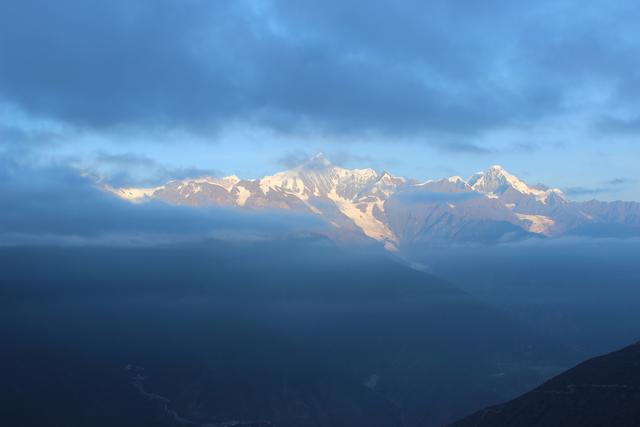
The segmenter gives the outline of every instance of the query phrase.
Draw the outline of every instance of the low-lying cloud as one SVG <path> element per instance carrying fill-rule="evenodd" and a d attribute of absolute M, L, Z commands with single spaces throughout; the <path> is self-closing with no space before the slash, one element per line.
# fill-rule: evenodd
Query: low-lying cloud
<path fill-rule="evenodd" d="M 63 165 L 38 167 L 0 159 L 0 191 L 2 195 L 4 208 L 0 210 L 0 239 L 4 244 L 35 243 L 136 243 L 140 244 L 181 240 L 198 240 L 215 237 L 256 238 L 267 238 L 301 232 L 318 232 L 324 229 L 326 223 L 314 216 L 284 212 L 245 212 L 237 209 L 207 208 L 194 209 L 189 207 L 172 206 L 161 202 L 152 202 L 134 205 L 98 188 L 92 179 L 80 175 L 78 171 Z"/>

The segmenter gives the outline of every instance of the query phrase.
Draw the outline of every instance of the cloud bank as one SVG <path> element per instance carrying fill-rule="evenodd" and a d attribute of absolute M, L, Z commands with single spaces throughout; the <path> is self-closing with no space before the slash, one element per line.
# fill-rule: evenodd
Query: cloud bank
<path fill-rule="evenodd" d="M 50 243 L 59 244 L 92 244 L 141 245 L 213 238 L 234 239 L 269 239 L 306 233 L 322 232 L 326 224 L 318 217 L 284 212 L 269 212 L 253 213 L 221 208 L 201 209 L 173 206 L 158 202 L 133 205 L 99 189 L 93 180 L 64 165 L 34 166 L 0 158 L 0 190 L 5 208 L 0 210 L 0 241 L 5 245 Z"/>
<path fill-rule="evenodd" d="M 550 1 L 532 2 L 492 0 L 481 4 L 465 0 L 373 4 L 365 0 L 291 1 L 116 0 L 107 2 L 76 0 L 54 3 L 41 0 L 5 1 L 0 7 L 0 100 L 32 115 L 51 118 L 81 129 L 145 128 L 177 128 L 192 132 L 210 132 L 232 122 L 251 123 L 281 132 L 337 135 L 376 134 L 411 137 L 455 151 L 483 153 L 486 149 L 465 141 L 484 132 L 513 126 L 526 128 L 543 120 L 578 113 L 599 114 L 601 132 L 635 132 L 635 119 L 625 119 L 638 110 L 637 97 L 629 96 L 629 90 L 637 90 L 640 40 L 635 29 L 640 13 L 633 1 L 606 2 Z"/>

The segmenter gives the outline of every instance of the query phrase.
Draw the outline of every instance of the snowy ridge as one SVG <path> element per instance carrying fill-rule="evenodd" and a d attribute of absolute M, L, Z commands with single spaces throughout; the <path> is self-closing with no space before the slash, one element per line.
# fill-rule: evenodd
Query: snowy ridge
<path fill-rule="evenodd" d="M 334 165 L 322 154 L 318 154 L 299 166 L 258 179 L 246 180 L 233 175 L 221 178 L 207 176 L 190 179 L 171 181 L 161 186 L 145 188 L 131 187 L 116 188 L 103 186 L 105 190 L 129 202 L 140 203 L 155 199 L 174 204 L 230 206 L 245 209 L 289 209 L 317 214 L 338 229 L 349 223 L 367 237 L 383 243 L 388 248 L 394 250 L 405 242 L 433 238 L 458 238 L 477 223 L 481 223 L 484 231 L 489 223 L 496 225 L 487 232 L 504 233 L 509 228 L 512 235 L 516 231 L 554 237 L 581 225 L 619 218 L 632 226 L 640 215 L 639 204 L 624 205 L 631 211 L 629 218 L 620 212 L 621 205 L 615 205 L 615 215 L 609 213 L 607 204 L 570 202 L 560 190 L 539 185 L 532 186 L 497 165 L 473 175 L 467 180 L 457 176 L 423 182 L 395 176 L 386 171 L 378 172 L 373 169 L 348 169 Z"/>
<path fill-rule="evenodd" d="M 565 198 L 562 192 L 558 189 L 541 190 L 537 188 L 530 186 L 523 181 L 508 172 L 499 165 L 494 165 L 486 171 L 476 173 L 468 180 L 468 184 L 476 191 L 483 193 L 492 198 L 497 198 L 510 188 L 522 194 L 532 196 L 542 203 L 546 203 L 551 193 L 553 193 L 563 198 Z"/>
<path fill-rule="evenodd" d="M 524 221 L 529 222 L 528 230 L 531 232 L 540 234 L 549 235 L 551 228 L 555 225 L 555 221 L 548 217 L 543 215 L 538 215 L 516 214 L 517 217 Z"/>
<path fill-rule="evenodd" d="M 127 187 L 119 188 L 115 188 L 107 185 L 103 187 L 106 191 L 108 191 L 125 200 L 135 203 L 139 203 L 152 198 L 154 193 L 158 190 L 162 189 L 164 187 L 143 188 Z"/>

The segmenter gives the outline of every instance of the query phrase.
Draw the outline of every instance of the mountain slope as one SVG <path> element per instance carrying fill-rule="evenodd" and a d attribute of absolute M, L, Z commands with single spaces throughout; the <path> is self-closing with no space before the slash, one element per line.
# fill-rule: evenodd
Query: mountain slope
<path fill-rule="evenodd" d="M 297 167 L 258 179 L 246 180 L 233 176 L 221 178 L 205 177 L 175 181 L 153 188 L 105 188 L 119 197 L 137 203 L 155 199 L 174 204 L 194 206 L 222 206 L 256 210 L 284 209 L 318 215 L 338 230 L 352 231 L 384 244 L 387 249 L 394 250 L 404 245 L 438 240 L 451 241 L 495 242 L 533 236 L 559 236 L 567 234 L 640 234 L 640 202 L 571 202 L 560 190 L 542 185 L 530 185 L 497 165 L 471 176 L 468 180 L 455 176 L 437 181 L 418 182 L 371 169 L 347 169 L 333 165 L 320 153 Z"/>
<path fill-rule="evenodd" d="M 344 250 L 323 238 L 256 243 L 210 242 L 200 245 L 152 248 L 0 248 L 0 265 L 4 273 L 0 283 L 0 337 L 6 348 L 0 353 L 1 397 L 0 419 L 7 425 L 173 426 L 182 424 L 152 419 L 172 411 L 197 425 L 235 425 L 231 421 L 263 421 L 279 427 L 361 426 L 439 426 L 483 406 L 508 399 L 538 384 L 559 368 L 572 363 L 576 356 L 513 323 L 499 312 L 437 278 L 405 267 L 384 251 L 365 253 Z M 157 409 L 140 389 L 164 398 L 168 403 Z"/>
<path fill-rule="evenodd" d="M 618 351 L 591 359 L 559 375 L 532 391 L 510 402 L 485 409 L 465 419 L 450 425 L 454 427 L 561 426 L 565 427 L 616 426 L 622 427 L 627 426 L 632 427 L 640 425 L 640 342 Z"/>

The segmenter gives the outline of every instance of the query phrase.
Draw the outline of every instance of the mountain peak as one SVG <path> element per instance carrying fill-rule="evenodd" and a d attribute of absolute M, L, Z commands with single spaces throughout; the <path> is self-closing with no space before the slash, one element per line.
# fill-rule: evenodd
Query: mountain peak
<path fill-rule="evenodd" d="M 510 173 L 500 165 L 496 164 L 484 171 L 479 172 L 471 176 L 468 181 L 470 185 L 485 188 L 483 189 L 493 188 L 489 191 L 494 191 L 499 187 L 507 186 L 516 187 L 529 187 L 521 180 Z"/>
<path fill-rule="evenodd" d="M 538 185 L 531 186 L 521 179 L 505 170 L 501 165 L 494 165 L 485 171 L 476 173 L 470 178 L 468 182 L 474 190 L 485 194 L 492 198 L 498 197 L 502 195 L 510 189 L 512 189 L 524 195 L 535 197 L 539 202 L 546 203 L 549 197 L 555 190 L 550 190 L 544 186 Z M 564 201 L 564 196 L 560 194 L 558 199 Z"/>
<path fill-rule="evenodd" d="M 406 178 L 402 177 L 398 177 L 394 176 L 384 169 L 380 174 L 377 175 L 376 184 L 378 186 L 382 185 L 387 187 L 394 188 L 407 182 Z M 374 173 L 376 172 L 372 170 Z"/>
<path fill-rule="evenodd" d="M 457 176 L 452 176 L 448 178 L 447 179 L 448 182 L 453 183 L 465 182 L 464 179 L 459 176 L 455 175 Z"/>
<path fill-rule="evenodd" d="M 485 179 L 490 179 L 495 178 L 511 184 L 518 182 L 523 182 L 521 179 L 507 171 L 503 166 L 496 164 L 493 165 L 483 172 L 479 172 L 479 173 L 475 175 L 481 175 L 485 176 Z"/>
<path fill-rule="evenodd" d="M 393 177 L 388 171 L 384 170 L 380 173 L 379 180 L 385 180 L 392 179 Z"/>

